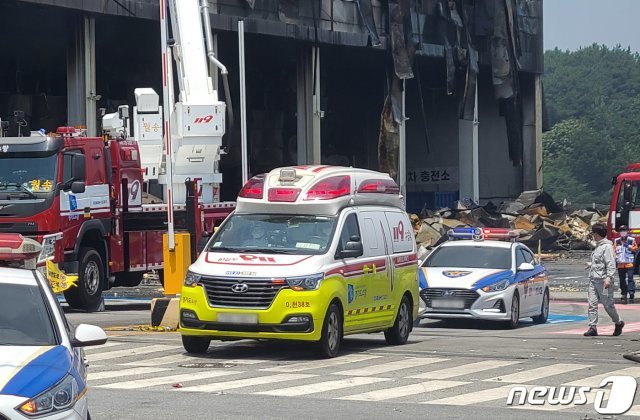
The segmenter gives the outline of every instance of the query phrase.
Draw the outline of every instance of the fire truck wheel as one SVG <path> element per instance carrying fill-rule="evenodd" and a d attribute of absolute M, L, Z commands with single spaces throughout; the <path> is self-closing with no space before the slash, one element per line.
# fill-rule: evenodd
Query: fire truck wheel
<path fill-rule="evenodd" d="M 102 290 L 104 282 L 104 267 L 102 259 L 99 253 L 92 248 L 84 247 L 80 249 L 79 258 L 79 272 L 78 285 L 65 292 L 65 298 L 70 306 L 75 309 L 81 309 L 92 312 L 98 309 L 101 303 L 102 297 Z"/>

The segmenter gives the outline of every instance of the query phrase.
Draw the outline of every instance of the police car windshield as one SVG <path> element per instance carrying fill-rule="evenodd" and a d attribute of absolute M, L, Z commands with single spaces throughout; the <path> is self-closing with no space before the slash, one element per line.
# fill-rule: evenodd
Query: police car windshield
<path fill-rule="evenodd" d="M 250 252 L 277 253 L 304 255 L 325 253 L 330 243 L 335 225 L 335 218 L 307 215 L 255 214 L 235 214 L 228 219 L 216 233 L 208 248 L 208 252 Z"/>
<path fill-rule="evenodd" d="M 474 245 L 462 245 L 456 246 L 440 247 L 431 254 L 425 262 L 424 266 L 429 267 L 471 268 L 511 269 L 511 249 L 498 247 L 485 247 Z"/>
<path fill-rule="evenodd" d="M 57 340 L 47 306 L 41 291 L 37 286 L 0 283 L 0 345 L 25 346 L 34 346 L 57 345 Z"/>

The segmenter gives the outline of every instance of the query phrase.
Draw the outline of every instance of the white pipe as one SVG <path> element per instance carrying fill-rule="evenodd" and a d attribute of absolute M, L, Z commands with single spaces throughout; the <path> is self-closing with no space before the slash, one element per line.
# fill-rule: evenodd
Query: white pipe
<path fill-rule="evenodd" d="M 478 204 L 480 195 L 479 188 L 479 127 L 478 104 L 478 81 L 476 81 L 475 94 L 475 98 L 474 115 L 473 126 L 472 159 L 473 163 L 472 170 L 472 181 L 473 201 Z"/>
<path fill-rule="evenodd" d="M 238 20 L 238 27 L 239 51 L 239 62 L 240 98 L 240 107 L 241 129 L 241 145 L 242 167 L 242 186 L 248 181 L 249 170 L 248 166 L 247 145 L 246 120 L 246 96 L 245 65 L 244 24 L 243 20 Z"/>
<path fill-rule="evenodd" d="M 173 109 L 172 96 L 172 85 L 171 81 L 172 75 L 172 68 L 171 53 L 167 42 L 168 38 L 167 31 L 167 9 L 165 0 L 160 0 L 160 17 L 161 39 L 162 66 L 163 80 L 163 105 L 164 111 L 163 116 L 165 145 L 164 149 L 165 155 L 166 180 L 167 195 L 166 199 L 167 203 L 168 239 L 168 246 L 170 251 L 175 251 L 174 221 L 173 208 L 173 180 L 172 176 L 173 164 L 171 138 L 170 122 Z"/>

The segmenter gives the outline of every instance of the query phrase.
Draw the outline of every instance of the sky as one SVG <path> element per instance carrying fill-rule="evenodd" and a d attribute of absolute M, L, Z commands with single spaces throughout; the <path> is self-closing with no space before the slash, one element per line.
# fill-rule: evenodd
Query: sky
<path fill-rule="evenodd" d="M 544 16 L 544 49 L 552 49 L 557 47 L 563 50 L 573 50 L 596 43 L 612 47 L 620 43 L 625 49 L 628 45 L 635 52 L 640 52 L 640 26 L 637 21 L 640 17 L 640 0 L 543 0 Z"/>

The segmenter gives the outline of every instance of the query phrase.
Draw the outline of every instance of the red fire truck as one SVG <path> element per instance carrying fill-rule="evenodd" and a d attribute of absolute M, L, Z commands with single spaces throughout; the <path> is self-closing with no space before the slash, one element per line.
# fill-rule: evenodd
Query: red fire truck
<path fill-rule="evenodd" d="M 614 187 L 610 206 L 608 222 L 608 236 L 611 240 L 615 239 L 618 235 L 616 231 L 620 226 L 624 225 L 628 226 L 629 233 L 638 239 L 640 236 L 640 163 L 635 163 L 627 166 L 624 172 L 612 178 L 612 184 Z M 635 263 L 635 268 L 637 273 L 640 263 L 640 259 L 636 254 Z"/>
<path fill-rule="evenodd" d="M 52 259 L 63 272 L 78 275 L 77 286 L 65 291 L 65 297 L 71 307 L 94 311 L 101 302 L 102 291 L 113 286 L 137 286 L 147 271 L 163 269 L 163 235 L 167 230 L 167 204 L 143 191 L 143 174 L 137 141 L 87 137 L 72 127 L 60 127 L 55 135 L 33 134 L 29 137 L 0 137 L 0 232 L 15 233 L 37 240 L 42 246 L 37 265 L 43 268 L 47 259 Z M 198 197 L 198 189 L 193 181 L 188 186 L 185 204 L 173 205 L 176 230 L 192 231 L 192 247 L 204 235 L 208 234 L 234 209 L 235 203 L 215 203 L 203 204 Z"/>

